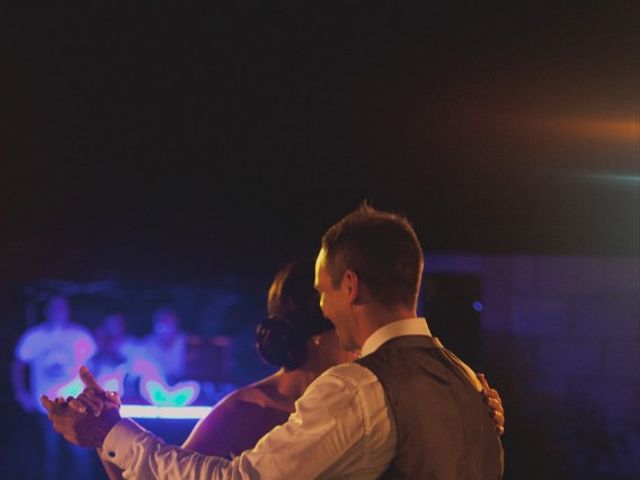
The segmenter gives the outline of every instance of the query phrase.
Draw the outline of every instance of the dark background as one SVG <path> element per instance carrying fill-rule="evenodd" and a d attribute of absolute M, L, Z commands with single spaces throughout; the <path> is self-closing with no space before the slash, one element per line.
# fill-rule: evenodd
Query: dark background
<path fill-rule="evenodd" d="M 26 325 L 21 318 L 24 286 L 44 277 L 84 282 L 103 278 L 155 287 L 167 282 L 235 284 L 243 281 L 251 292 L 263 292 L 277 266 L 290 258 L 315 255 L 323 230 L 366 198 L 375 206 L 408 214 L 427 252 L 637 256 L 640 248 L 639 55 L 637 2 L 528 2 L 467 4 L 454 2 L 296 2 L 292 1 L 192 2 L 93 1 L 41 6 L 38 2 L 16 1 L 0 4 L 0 311 L 5 311 L 3 365 L 9 365 L 15 340 Z"/>
<path fill-rule="evenodd" d="M 0 233 L 4 276 L 23 279 L 46 274 L 94 275 L 96 266 L 132 276 L 159 275 L 207 278 L 212 272 L 249 270 L 296 255 L 313 253 L 325 228 L 366 198 L 381 208 L 399 210 L 412 217 L 426 251 L 634 254 L 638 252 L 638 10 L 636 2 L 518 2 L 513 4 L 453 5 L 448 2 L 404 2 L 400 5 L 365 2 L 242 2 L 230 5 L 127 2 L 86 2 L 73 6 L 41 6 L 28 2 L 5 3 L 0 9 L 3 108 L 1 116 Z"/>

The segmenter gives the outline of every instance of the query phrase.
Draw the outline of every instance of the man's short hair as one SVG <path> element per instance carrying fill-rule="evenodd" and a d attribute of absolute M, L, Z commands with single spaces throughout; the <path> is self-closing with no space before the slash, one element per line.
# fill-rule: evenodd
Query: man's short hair
<path fill-rule="evenodd" d="M 327 230 L 322 239 L 322 248 L 326 251 L 327 267 L 334 288 L 338 287 L 346 270 L 353 271 L 368 290 L 373 300 L 388 306 L 399 305 L 413 307 L 416 301 L 423 268 L 423 253 L 415 232 L 406 217 L 394 213 L 376 210 L 364 202 L 360 207 L 346 216 Z"/>

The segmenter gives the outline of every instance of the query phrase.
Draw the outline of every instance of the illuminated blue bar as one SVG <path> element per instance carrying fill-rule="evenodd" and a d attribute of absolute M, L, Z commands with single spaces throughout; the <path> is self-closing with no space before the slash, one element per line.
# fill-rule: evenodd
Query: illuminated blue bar
<path fill-rule="evenodd" d="M 201 406 L 170 407 L 164 406 L 140 405 L 122 405 L 120 409 L 120 416 L 132 418 L 147 418 L 170 419 L 200 419 L 206 416 L 211 411 L 211 407 Z"/>

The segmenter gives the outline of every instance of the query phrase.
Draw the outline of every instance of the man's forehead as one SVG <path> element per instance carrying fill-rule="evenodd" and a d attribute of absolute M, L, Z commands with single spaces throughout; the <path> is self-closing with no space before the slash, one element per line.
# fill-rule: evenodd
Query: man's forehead
<path fill-rule="evenodd" d="M 320 262 L 324 262 L 326 259 L 326 252 L 325 248 L 321 248 L 318 253 L 316 260 L 316 265 L 317 267 Z"/>
<path fill-rule="evenodd" d="M 326 263 L 326 252 L 324 248 L 322 248 L 319 252 L 316 259 L 315 266 L 315 283 L 317 284 L 318 282 L 321 269 L 325 267 Z"/>

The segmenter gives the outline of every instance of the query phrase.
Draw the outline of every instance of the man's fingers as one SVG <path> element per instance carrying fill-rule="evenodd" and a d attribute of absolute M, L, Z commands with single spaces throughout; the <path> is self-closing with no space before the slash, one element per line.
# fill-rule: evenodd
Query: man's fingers
<path fill-rule="evenodd" d="M 493 422 L 494 420 L 496 430 L 499 435 L 503 435 L 505 431 L 505 426 L 504 428 L 505 422 L 504 415 L 501 413 L 497 411 L 493 411 L 492 414 Z"/>
<path fill-rule="evenodd" d="M 501 403 L 501 399 L 496 389 L 489 388 L 489 389 L 482 390 L 485 395 L 485 399 L 488 404 L 492 401 L 499 403 Z"/>
<path fill-rule="evenodd" d="M 94 389 L 90 388 L 86 388 L 78 397 L 78 400 L 84 404 L 95 416 L 99 416 L 103 409 L 104 403 L 98 396 Z"/>
<path fill-rule="evenodd" d="M 504 425 L 505 423 L 504 410 L 500 396 L 496 389 L 491 388 L 483 374 L 476 374 L 483 388 L 483 392 L 485 396 L 485 401 L 492 410 L 491 415 L 496 425 L 496 430 L 499 436 L 503 435 L 505 430 Z"/>
<path fill-rule="evenodd" d="M 86 406 L 80 401 L 74 398 L 68 401 L 68 405 L 70 409 L 77 413 L 82 414 L 86 413 Z"/>
<path fill-rule="evenodd" d="M 497 390 L 492 388 L 491 388 L 484 374 L 478 372 L 477 376 L 481 384 L 486 395 L 490 397 L 494 397 L 499 399 L 500 401 L 500 396 Z"/>
<path fill-rule="evenodd" d="M 490 397 L 488 397 L 487 402 L 491 409 L 495 411 L 504 412 L 502 404 L 498 399 Z"/>
<path fill-rule="evenodd" d="M 504 425 L 504 416 L 501 412 L 497 411 L 493 411 L 492 414 L 493 417 L 497 424 L 501 426 Z"/>
<path fill-rule="evenodd" d="M 488 388 L 489 396 L 498 400 L 499 401 L 501 401 L 501 398 L 497 390 L 492 388 Z"/>
<path fill-rule="evenodd" d="M 121 405 L 121 400 L 118 393 L 113 391 L 107 391 L 106 393 L 105 391 L 106 401 L 103 407 L 112 409 L 114 408 L 119 409 Z"/>
<path fill-rule="evenodd" d="M 81 366 L 79 370 L 79 374 L 81 379 L 87 388 L 88 387 L 93 388 L 102 393 L 104 392 L 92 374 L 87 367 Z"/>

